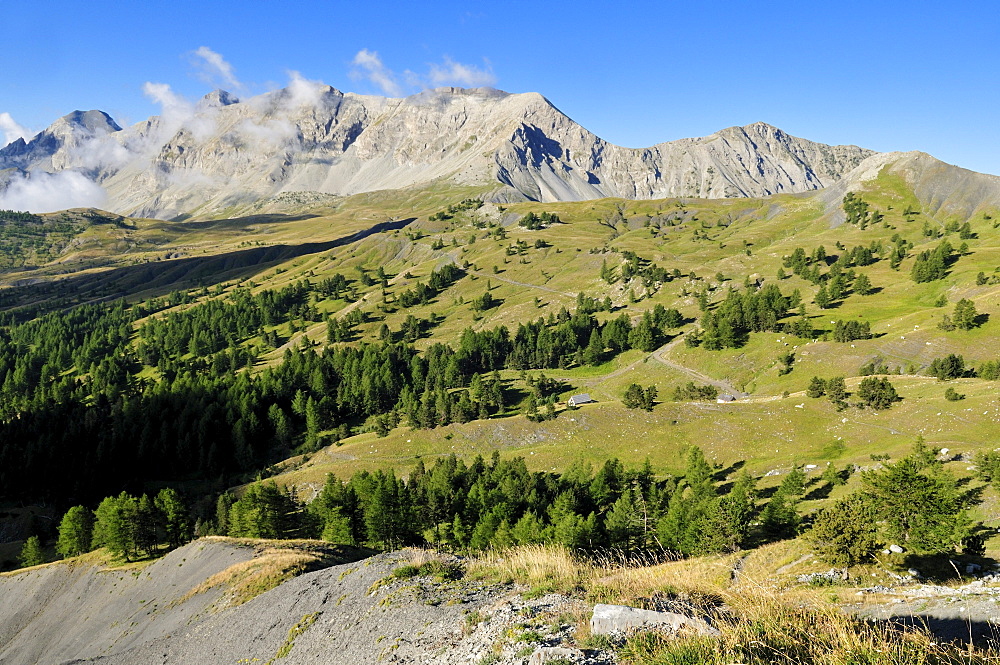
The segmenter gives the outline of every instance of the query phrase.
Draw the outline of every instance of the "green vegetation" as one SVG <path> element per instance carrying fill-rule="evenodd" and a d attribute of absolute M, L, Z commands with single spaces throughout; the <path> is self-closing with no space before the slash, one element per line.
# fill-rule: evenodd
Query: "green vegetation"
<path fill-rule="evenodd" d="M 152 500 L 146 493 L 137 498 L 124 492 L 115 497 L 106 497 L 95 510 L 92 541 L 89 549 L 104 547 L 113 554 L 129 561 L 143 555 L 151 557 L 159 553 L 161 543 L 166 543 L 168 547 L 176 547 L 190 540 L 193 533 L 187 510 L 174 489 L 165 488 Z M 62 520 L 83 521 L 78 510 L 70 509 Z M 82 546 L 82 540 L 72 543 L 76 547 Z"/>
<path fill-rule="evenodd" d="M 860 490 L 819 513 L 809 534 L 817 553 L 833 564 L 849 566 L 871 559 L 883 545 L 893 544 L 919 555 L 936 555 L 952 553 L 967 545 L 980 529 L 971 518 L 970 509 L 980 502 L 981 489 L 968 490 L 953 476 L 943 469 L 943 463 L 935 458 L 922 441 L 918 441 L 910 455 L 895 463 L 864 473 Z"/>
<path fill-rule="evenodd" d="M 19 561 L 22 567 L 29 567 L 39 565 L 45 563 L 45 557 L 42 549 L 41 542 L 38 536 L 34 535 L 28 538 L 23 546 L 19 557 Z"/>
<path fill-rule="evenodd" d="M 316 620 L 321 612 L 314 612 L 305 615 L 290 629 L 287 637 L 278 650 L 273 658 L 268 661 L 266 665 L 270 665 L 276 660 L 287 657 L 291 652 L 294 646 L 295 640 L 309 628 Z"/>
<path fill-rule="evenodd" d="M 65 558 L 77 556 L 91 550 L 93 535 L 93 513 L 82 506 L 74 506 L 67 511 L 60 522 L 58 540 L 56 547 L 57 552 Z"/>
<path fill-rule="evenodd" d="M 657 397 L 657 390 L 655 386 L 650 386 L 643 388 L 637 384 L 630 384 L 626 390 L 622 402 L 627 408 L 634 409 L 641 408 L 647 411 L 652 411 L 654 405 Z"/>
<path fill-rule="evenodd" d="M 925 250 L 918 255 L 911 271 L 911 276 L 915 282 L 920 283 L 943 279 L 947 275 L 947 270 L 955 258 L 953 248 L 947 240 L 943 240 L 934 250 Z"/>
<path fill-rule="evenodd" d="M 494 206 L 477 191 L 440 189 L 358 196 L 316 214 L 189 223 L 41 216 L 79 226 L 80 259 L 9 274 L 6 285 L 29 277 L 39 283 L 0 291 L 0 494 L 56 505 L 58 511 L 128 492 L 123 514 L 139 515 L 142 496 L 173 485 L 202 533 L 321 535 L 338 542 L 409 543 L 351 508 L 313 523 L 293 486 L 321 485 L 328 470 L 348 479 L 366 470 L 385 497 L 406 495 L 391 468 L 409 468 L 421 457 L 429 470 L 448 452 L 471 469 L 477 454 L 522 455 L 529 471 L 565 472 L 575 459 L 637 465 L 648 455 L 657 482 L 680 479 L 685 451 L 695 445 L 727 464 L 744 459 L 750 477 L 772 492 L 768 470 L 794 468 L 817 458 L 861 464 L 872 454 L 898 455 L 917 434 L 973 452 L 990 446 L 989 418 L 962 418 L 961 410 L 986 411 L 1000 365 L 993 347 L 997 253 L 985 215 L 954 219 L 923 208 L 903 181 L 882 176 L 843 201 L 848 224 L 833 229 L 815 202 L 803 197 L 708 201 L 598 201 Z M 575 511 L 565 533 L 585 532 L 591 512 L 600 538 L 632 539 L 629 502 L 649 500 L 631 487 L 626 500 Z M 793 534 L 827 500 L 810 488 L 803 495 L 786 490 L 767 512 L 769 533 Z M 59 533 L 64 557 L 80 552 L 86 527 L 74 518 Z M 408 221 L 364 239 L 350 234 L 404 212 Z M 953 402 L 927 376 L 961 380 Z M 564 400 L 584 391 L 597 402 L 567 413 Z M 547 502 L 535 507 L 540 531 L 554 527 Z M 483 516 L 461 512 L 459 531 L 475 532 Z M 184 542 L 161 526 L 153 550 Z M 749 395 L 732 405 L 712 404 L 720 392 Z M 145 556 L 142 544 L 119 545 L 122 556 Z M 691 535 L 673 535 L 673 541 L 694 552 Z M 440 523 L 420 522 L 415 542 Z M 276 481 L 227 490 L 272 475 Z M 754 506 L 759 518 L 767 507 L 758 493 Z M 828 455 L 832 431 L 843 444 Z M 106 301 L 108 293 L 125 293 L 128 301 Z M 524 514 L 507 515 L 512 530 Z M 54 526 L 42 538 L 56 541 Z"/>
<path fill-rule="evenodd" d="M 901 400 L 895 389 L 888 379 L 870 376 L 862 379 L 858 387 L 857 396 L 863 406 L 875 409 L 886 409 L 892 406 L 893 403 Z"/>
<path fill-rule="evenodd" d="M 684 474 L 656 480 L 649 465 L 629 470 L 618 460 L 609 460 L 595 472 L 589 464 L 577 463 L 562 473 L 528 471 L 524 458 L 502 460 L 497 454 L 488 462 L 478 457 L 469 467 L 453 455 L 439 460 L 429 469 L 419 463 L 406 480 L 385 472 L 358 472 L 346 484 L 330 475 L 318 497 L 305 507 L 271 483 L 251 485 L 236 503 L 220 502 L 218 527 L 226 526 L 229 535 L 274 538 L 320 537 L 335 543 L 392 548 L 417 543 L 470 551 L 526 545 L 555 544 L 591 552 L 609 548 L 627 552 L 653 551 L 662 548 L 683 555 L 733 551 L 755 544 L 796 535 L 800 518 L 795 507 L 804 490 L 805 477 L 799 469 L 790 473 L 770 500 L 760 503 L 756 488 L 757 480 L 746 472 L 736 473 L 730 486 L 725 483 L 728 474 L 708 463 L 700 449 L 692 447 Z M 428 564 L 398 568 L 396 577 L 452 574 Z"/>

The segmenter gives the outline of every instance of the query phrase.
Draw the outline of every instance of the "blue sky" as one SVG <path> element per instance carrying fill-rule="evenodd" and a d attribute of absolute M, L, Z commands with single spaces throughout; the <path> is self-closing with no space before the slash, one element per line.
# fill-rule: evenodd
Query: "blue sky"
<path fill-rule="evenodd" d="M 878 150 L 924 150 L 947 162 L 1000 175 L 1000 12 L 995 2 L 967 2 L 957 10 L 941 2 L 687 2 L 388 2 L 164 2 L 152 0 L 123 11 L 109 4 L 8 0 L 0 5 L 3 45 L 0 73 L 0 115 L 0 131 L 13 132 L 16 125 L 36 132 L 72 109 L 102 108 L 125 125 L 158 113 L 165 91 L 194 99 L 222 84 L 244 96 L 286 85 L 292 72 L 351 92 L 415 92 L 425 85 L 487 83 L 511 92 L 538 91 L 580 124 L 611 142 L 632 147 L 709 133 L 728 126 L 763 120 L 797 136 L 827 143 L 851 143 Z"/>

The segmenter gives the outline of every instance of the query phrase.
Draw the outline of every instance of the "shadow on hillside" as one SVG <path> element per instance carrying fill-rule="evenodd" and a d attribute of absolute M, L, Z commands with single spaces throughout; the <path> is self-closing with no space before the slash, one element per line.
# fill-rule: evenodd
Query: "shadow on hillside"
<path fill-rule="evenodd" d="M 834 487 L 831 483 L 826 482 L 821 484 L 815 484 L 809 492 L 803 496 L 803 500 L 807 501 L 814 500 L 825 499 L 829 497 Z"/>
<path fill-rule="evenodd" d="M 271 225 L 313 219 L 321 215 L 306 213 L 308 214 L 288 215 L 275 213 L 273 214 L 261 214 L 230 218 L 211 220 L 187 221 L 188 216 L 182 215 L 172 220 L 166 220 L 162 223 L 170 226 L 172 230 L 179 226 L 179 230 L 200 231 L 209 229 L 222 228 L 242 229 L 257 224 L 265 223 Z"/>
<path fill-rule="evenodd" d="M 731 465 L 716 471 L 713 475 L 713 479 L 717 482 L 721 482 L 726 480 L 733 474 L 741 470 L 745 466 L 746 462 L 743 460 L 739 460 Z"/>
<path fill-rule="evenodd" d="M 763 488 L 759 489 L 757 494 L 758 498 L 763 499 L 768 499 L 772 498 L 777 491 L 778 487 L 776 484 L 775 486 Z"/>
<path fill-rule="evenodd" d="M 10 309 L 36 302 L 49 301 L 39 309 L 53 309 L 89 301 L 111 300 L 142 292 L 149 297 L 165 294 L 177 289 L 211 285 L 231 280 L 245 279 L 269 267 L 300 256 L 321 252 L 356 242 L 374 234 L 403 228 L 416 218 L 380 223 L 351 235 L 324 242 L 258 247 L 221 254 L 199 257 L 188 257 L 115 268 L 99 272 L 75 275 L 49 282 L 11 288 L 0 293 L 0 309 Z"/>
<path fill-rule="evenodd" d="M 1000 633 L 996 625 L 988 621 L 967 619 L 959 616 L 934 616 L 930 614 L 917 613 L 910 615 L 903 615 L 879 620 L 875 622 L 893 629 L 900 630 L 925 629 L 942 641 L 972 644 L 980 648 L 985 647 L 997 648 L 1000 644 Z"/>

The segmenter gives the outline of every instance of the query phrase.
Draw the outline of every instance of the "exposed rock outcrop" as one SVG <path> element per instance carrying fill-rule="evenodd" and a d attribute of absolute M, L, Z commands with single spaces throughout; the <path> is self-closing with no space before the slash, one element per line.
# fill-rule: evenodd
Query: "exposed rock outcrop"
<path fill-rule="evenodd" d="M 525 599 L 513 585 L 461 580 L 443 581 L 421 576 L 399 579 L 392 573 L 409 556 L 404 553 L 383 554 L 305 573 L 236 606 L 223 583 L 213 584 L 212 580 L 238 578 L 241 571 L 255 562 L 260 546 L 217 539 L 204 539 L 182 547 L 145 569 L 104 571 L 88 565 L 56 564 L 0 577 L 0 662 L 17 664 L 90 662 L 108 665 L 254 663 L 278 662 L 290 665 L 353 664 L 399 662 L 456 665 L 488 661 L 502 665 L 523 664 L 525 651 L 539 651 L 536 663 L 561 658 L 596 665 L 613 662 L 610 653 L 571 648 L 577 626 L 564 622 L 567 616 L 582 616 L 587 608 L 581 601 L 555 594 Z"/>
<path fill-rule="evenodd" d="M 0 151 L 0 169 L 55 171 L 74 169 L 85 172 L 108 191 L 111 210 L 134 215 L 170 217 L 194 211 L 203 215 L 289 192 L 306 191 L 337 195 L 424 185 L 438 180 L 492 188 L 495 200 L 581 200 L 609 196 L 644 199 L 677 196 L 704 197 L 753 197 L 820 189 L 835 182 L 874 152 L 853 146 L 829 146 L 796 138 L 764 123 L 726 129 L 706 137 L 678 140 L 643 149 L 624 148 L 606 142 L 574 122 L 538 93 L 511 94 L 487 88 L 442 88 L 399 99 L 344 93 L 334 88 L 302 83 L 242 101 L 221 90 L 207 96 L 198 104 L 121 129 L 102 111 L 77 112 L 61 119 L 30 142 L 16 142 Z"/>

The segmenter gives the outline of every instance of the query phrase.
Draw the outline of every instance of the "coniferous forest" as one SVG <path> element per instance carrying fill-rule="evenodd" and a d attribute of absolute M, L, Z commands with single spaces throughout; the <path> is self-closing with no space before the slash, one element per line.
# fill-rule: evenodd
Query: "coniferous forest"
<path fill-rule="evenodd" d="M 845 348 L 880 336 L 866 318 L 809 314 L 803 288 L 814 287 L 809 307 L 834 310 L 879 291 L 860 269 L 886 262 L 893 272 L 909 257 L 916 283 L 939 280 L 960 257 L 946 240 L 920 253 L 899 234 L 863 244 L 795 248 L 779 258 L 776 281 L 756 274 L 733 280 L 718 272 L 714 279 L 663 267 L 631 250 L 595 247 L 606 292 L 551 306 L 534 297 L 535 314 L 486 325 L 480 321 L 505 308 L 488 275 L 468 260 L 440 261 L 422 277 L 359 265 L 353 271 L 309 273 L 271 289 L 247 280 L 178 290 L 162 296 L 70 304 L 58 299 L 4 311 L 0 323 L 0 501 L 42 504 L 62 515 L 56 549 L 66 557 L 101 545 L 127 559 L 152 555 L 205 533 L 258 538 L 311 538 L 381 548 L 424 543 L 462 551 L 551 542 L 580 551 L 668 552 L 675 557 L 734 551 L 810 532 L 830 560 L 846 557 L 839 532 L 872 546 L 849 555 L 862 560 L 891 535 L 861 528 L 872 501 L 802 514 L 798 502 L 826 498 L 860 467 L 830 465 L 810 477 L 799 464 L 763 490 L 741 461 L 724 468 L 690 444 L 670 472 L 611 459 L 544 471 L 532 470 L 524 457 L 435 456 L 407 470 L 364 470 L 342 478 L 331 475 L 308 502 L 292 488 L 266 480 L 281 462 L 369 432 L 383 438 L 400 427 L 419 430 L 520 415 L 540 425 L 567 412 L 568 380 L 545 376 L 608 366 L 627 353 L 643 364 L 676 342 L 689 353 L 724 355 L 760 346 L 754 336 L 833 342 Z M 957 484 L 919 441 L 913 454 L 889 467 L 936 494 L 938 505 L 922 507 L 932 532 L 921 547 L 927 554 L 980 550 L 984 527 L 969 516 L 983 490 L 956 493 Z M 826 398 L 837 413 L 852 407 L 883 412 L 904 399 L 888 376 L 904 369 L 877 355 L 856 369 L 861 381 L 849 387 L 844 376 L 798 376 L 807 352 L 786 342 L 772 362 L 778 377 L 793 375 L 809 399 Z M 663 393 L 675 402 L 715 402 L 724 383 L 681 380 L 668 392 L 632 381 L 618 395 L 629 411 L 654 413 Z M 954 354 L 931 361 L 926 372 L 943 382 L 968 377 L 995 378 L 993 359 L 970 368 L 962 356 Z M 961 299 L 937 327 L 943 331 L 974 331 L 984 322 L 971 299 Z M 886 224 L 878 211 L 851 195 L 843 203 L 848 225 L 863 230 Z M 508 243 L 503 253 L 526 266 L 541 252 L 561 251 L 546 239 Z M 549 233 L 566 224 L 558 214 L 522 215 L 517 233 Z M 640 302 L 679 282 L 677 302 L 698 306 L 697 320 L 662 302 Z M 473 324 L 436 334 L 447 321 L 434 308 L 451 304 L 469 311 Z M 899 481 L 866 470 L 851 483 L 888 496 Z M 432 216 L 429 221 L 450 225 L 484 205 L 477 200 Z M 11 213 L 6 223 L 70 232 L 52 221 Z M 474 222 L 484 242 L 507 243 L 505 227 Z M 415 230 L 407 240 L 441 252 L 450 245 Z M 944 398 L 959 402 L 966 396 L 950 387 Z M 708 236 L 696 229 L 692 242 L 700 245 Z"/>

